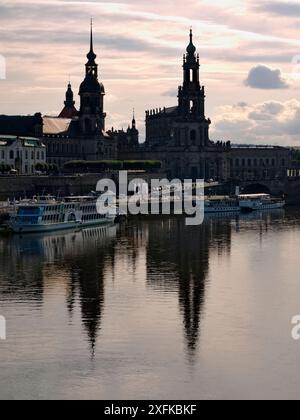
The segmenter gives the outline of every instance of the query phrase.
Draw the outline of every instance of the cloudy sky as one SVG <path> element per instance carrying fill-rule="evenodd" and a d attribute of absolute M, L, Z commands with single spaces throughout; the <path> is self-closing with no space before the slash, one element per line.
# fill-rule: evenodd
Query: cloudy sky
<path fill-rule="evenodd" d="M 166 0 L 162 1 L 130 0 L 103 1 L 57 0 L 0 0 L 0 55 L 6 58 L 7 68 L 6 80 L 0 80 L 0 113 L 17 114 L 29 114 L 39 111 L 45 114 L 57 114 L 62 109 L 67 82 L 70 76 L 75 94 L 83 78 L 89 39 L 89 18 L 94 17 L 95 45 L 101 78 L 106 88 L 107 127 L 126 128 L 134 106 L 142 136 L 144 136 L 144 114 L 146 109 L 175 105 L 177 88 L 182 78 L 182 55 L 188 42 L 189 29 L 192 25 L 202 65 L 201 76 L 207 92 L 207 116 L 213 120 L 211 138 L 217 140 L 231 140 L 236 143 L 281 144 L 300 144 L 300 1 L 228 0 Z"/>

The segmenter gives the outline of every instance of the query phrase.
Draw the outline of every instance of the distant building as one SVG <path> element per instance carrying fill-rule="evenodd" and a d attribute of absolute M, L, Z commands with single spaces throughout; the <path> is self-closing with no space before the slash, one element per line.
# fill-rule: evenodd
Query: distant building
<path fill-rule="evenodd" d="M 123 151 L 128 153 L 133 152 L 139 150 L 139 131 L 137 130 L 135 116 L 133 113 L 133 117 L 131 126 L 129 125 L 126 131 L 122 130 L 114 130 L 114 128 L 108 131 L 108 135 L 117 142 L 118 148 L 118 158 Z"/>
<path fill-rule="evenodd" d="M 1 134 L 0 139 L 0 167 L 3 165 L 8 165 L 12 169 L 17 170 L 19 174 L 27 175 L 31 175 L 35 173 L 37 164 L 46 164 L 46 147 L 40 139 L 28 137 L 2 136 Z"/>
<path fill-rule="evenodd" d="M 43 135 L 43 119 L 41 113 L 37 113 L 32 116 L 12 116 L 0 115 L 0 135 L 10 135 L 17 136 L 30 137 L 41 138 Z"/>
<path fill-rule="evenodd" d="M 74 160 L 86 160 L 90 161 L 101 160 L 113 160 L 117 159 L 118 153 L 117 145 L 117 140 L 112 139 L 108 133 L 102 132 L 101 134 L 89 135 L 82 134 L 79 124 L 80 123 L 78 118 L 66 119 L 55 117 L 44 117 L 44 140 L 47 146 L 48 161 L 61 167 L 62 167 L 64 163 Z"/>
<path fill-rule="evenodd" d="M 281 179 L 287 177 L 287 172 L 291 165 L 291 150 L 287 148 L 274 146 L 232 146 L 229 157 L 229 166 L 230 164 L 229 178 L 233 180 L 249 181 L 262 180 Z"/>

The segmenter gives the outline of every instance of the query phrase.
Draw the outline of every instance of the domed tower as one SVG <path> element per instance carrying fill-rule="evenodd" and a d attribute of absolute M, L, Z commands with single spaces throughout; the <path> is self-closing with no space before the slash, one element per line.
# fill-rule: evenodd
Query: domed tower
<path fill-rule="evenodd" d="M 66 93 L 66 99 L 64 103 L 64 108 L 61 112 L 59 116 L 59 118 L 66 118 L 70 119 L 78 115 L 78 112 L 76 108 L 75 107 L 74 95 L 72 89 L 71 83 L 69 81 L 68 87 Z"/>
<path fill-rule="evenodd" d="M 99 134 L 105 131 L 105 121 L 106 115 L 104 112 L 104 102 L 105 90 L 103 84 L 98 81 L 98 66 L 95 61 L 97 56 L 94 52 L 93 43 L 93 27 L 91 21 L 90 50 L 87 55 L 88 61 L 86 64 L 86 76 L 80 87 L 79 93 L 80 97 L 80 106 L 79 117 L 82 131 L 84 135 L 93 134 Z"/>

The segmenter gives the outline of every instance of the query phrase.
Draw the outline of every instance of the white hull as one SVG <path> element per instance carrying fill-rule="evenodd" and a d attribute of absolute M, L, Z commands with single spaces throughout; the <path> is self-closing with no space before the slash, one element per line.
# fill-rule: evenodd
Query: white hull
<path fill-rule="evenodd" d="M 24 224 L 20 225 L 13 223 L 8 224 L 8 230 L 14 233 L 40 233 L 57 231 L 68 230 L 75 230 L 84 228 L 110 224 L 114 223 L 114 218 L 108 218 L 104 219 L 92 221 L 83 223 L 77 222 L 68 222 L 53 224 L 48 224 L 26 225 Z"/>

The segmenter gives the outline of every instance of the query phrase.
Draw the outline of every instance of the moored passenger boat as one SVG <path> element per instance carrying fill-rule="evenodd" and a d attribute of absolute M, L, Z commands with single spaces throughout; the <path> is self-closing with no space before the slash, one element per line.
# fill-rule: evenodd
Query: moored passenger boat
<path fill-rule="evenodd" d="M 233 213 L 240 212 L 239 200 L 228 198 L 223 198 L 225 199 L 215 200 L 205 200 L 205 202 L 204 209 L 205 213 Z"/>
<path fill-rule="evenodd" d="M 272 196 L 268 194 L 252 194 L 248 195 L 239 195 L 239 204 L 242 211 L 248 211 L 269 210 L 273 210 L 280 209 L 284 208 L 286 203 L 283 199 L 270 197 Z"/>
<path fill-rule="evenodd" d="M 45 200 L 32 200 L 25 204 L 21 204 L 17 207 L 17 211 L 11 216 L 7 224 L 8 230 L 17 233 L 29 233 L 44 232 L 89 227 L 112 223 L 115 221 L 116 213 L 113 208 L 102 213 L 98 213 L 97 208 L 97 200 L 93 197 L 88 196 L 86 197 L 68 197 L 59 202 L 52 198 Z"/>

